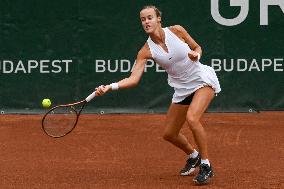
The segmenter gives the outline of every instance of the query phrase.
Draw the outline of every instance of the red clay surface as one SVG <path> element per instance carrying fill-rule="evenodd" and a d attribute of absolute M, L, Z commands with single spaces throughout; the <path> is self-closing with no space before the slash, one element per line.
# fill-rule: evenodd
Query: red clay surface
<path fill-rule="evenodd" d="M 157 189 L 162 188 L 256 188 L 284 188 L 284 176 L 283 172 L 284 164 L 284 112 L 267 112 L 263 113 L 241 114 L 225 113 L 206 113 L 202 120 L 208 136 L 210 159 L 216 175 L 207 186 L 195 186 L 192 180 L 193 176 L 182 177 L 177 174 L 184 165 L 186 157 L 184 153 L 162 139 L 165 115 L 82 115 L 77 126 L 73 132 L 64 138 L 54 139 L 45 135 L 41 129 L 41 115 L 0 115 L 0 188 L 61 188 L 101 188 L 105 189 L 112 188 L 153 188 Z M 192 142 L 192 134 L 186 125 L 182 131 Z"/>

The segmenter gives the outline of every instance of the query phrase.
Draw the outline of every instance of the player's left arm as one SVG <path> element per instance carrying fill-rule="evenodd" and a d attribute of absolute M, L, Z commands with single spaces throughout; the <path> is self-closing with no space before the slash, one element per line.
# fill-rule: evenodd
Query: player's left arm
<path fill-rule="evenodd" d="M 183 27 L 179 25 L 174 25 L 176 26 L 171 26 L 169 29 L 174 33 L 181 39 L 186 43 L 187 43 L 192 50 L 192 51 L 189 52 L 189 58 L 194 61 L 196 61 L 201 57 L 198 57 L 202 55 L 202 49 L 200 45 L 195 41 Z"/>

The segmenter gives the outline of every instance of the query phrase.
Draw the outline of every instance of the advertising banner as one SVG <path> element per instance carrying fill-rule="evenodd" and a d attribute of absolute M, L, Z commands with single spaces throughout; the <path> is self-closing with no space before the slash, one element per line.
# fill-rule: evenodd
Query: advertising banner
<path fill-rule="evenodd" d="M 24 2 L 18 1 L 0 1 L 0 107 L 1 113 L 41 113 L 45 111 L 41 105 L 42 99 L 47 98 L 51 99 L 53 105 L 72 102 L 83 99 L 91 93 L 99 85 L 109 84 L 130 76 L 138 52 L 145 43 L 148 37 L 141 26 L 139 11 L 150 2 L 142 0 L 133 1 L 129 0 L 119 1 L 110 0 L 106 1 L 91 0 L 45 1 L 29 0 Z M 170 1 L 152 1 L 162 12 L 162 26 L 182 25 L 197 43 L 202 47 L 203 53 L 201 63 L 211 66 L 215 71 L 219 79 L 222 90 L 209 107 L 209 111 L 220 112 L 250 112 L 268 110 L 284 110 L 284 0 L 233 0 L 223 1 L 219 0 L 197 1 L 190 0 Z M 170 104 L 174 90 L 167 84 L 167 73 L 152 60 L 148 60 L 142 79 L 137 87 L 130 89 L 112 92 L 97 98 L 88 105 L 84 113 L 146 113 L 165 112 Z"/>

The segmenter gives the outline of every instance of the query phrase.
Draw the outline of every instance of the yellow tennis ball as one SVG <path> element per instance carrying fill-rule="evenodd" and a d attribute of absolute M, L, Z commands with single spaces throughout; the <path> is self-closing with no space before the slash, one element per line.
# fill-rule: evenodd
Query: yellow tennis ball
<path fill-rule="evenodd" d="M 45 108 L 47 108 L 51 106 L 51 100 L 49 99 L 43 99 L 42 102 L 42 106 Z"/>

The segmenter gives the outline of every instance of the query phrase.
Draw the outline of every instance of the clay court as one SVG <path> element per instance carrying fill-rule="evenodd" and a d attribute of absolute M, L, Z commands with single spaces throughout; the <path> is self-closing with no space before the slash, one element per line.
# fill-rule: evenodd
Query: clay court
<path fill-rule="evenodd" d="M 85 114 L 80 117 L 79 123 L 74 131 L 65 137 L 57 139 L 46 136 L 41 129 L 41 121 L 42 115 L 1 115 L 0 124 L 0 148 L 1 152 L 0 161 L 0 188 L 102 188 L 106 189 L 111 188 L 198 188 L 192 181 L 193 176 L 187 176 L 183 177 L 178 175 L 179 170 L 183 167 L 185 160 L 185 155 L 162 139 L 163 126 L 165 114 L 142 115 L 130 114 L 97 115 Z M 202 120 L 208 134 L 209 142 L 209 154 L 215 172 L 215 176 L 210 184 L 199 188 L 284 188 L 284 176 L 283 172 L 284 162 L 284 112 L 262 112 L 260 113 L 206 113 Z M 182 132 L 191 140 L 192 136 L 189 130 L 185 125 Z"/>

